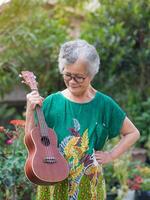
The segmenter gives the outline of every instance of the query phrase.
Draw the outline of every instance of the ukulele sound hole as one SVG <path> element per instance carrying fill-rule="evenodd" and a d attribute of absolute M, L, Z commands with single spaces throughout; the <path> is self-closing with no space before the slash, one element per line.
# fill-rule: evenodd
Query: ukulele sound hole
<path fill-rule="evenodd" d="M 50 141 L 48 137 L 44 136 L 41 138 L 41 140 L 42 144 L 46 146 L 50 145 Z"/>

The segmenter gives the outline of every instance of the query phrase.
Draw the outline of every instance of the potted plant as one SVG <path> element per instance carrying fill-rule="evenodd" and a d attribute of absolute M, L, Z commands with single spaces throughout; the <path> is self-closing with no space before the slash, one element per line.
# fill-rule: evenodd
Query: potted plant
<path fill-rule="evenodd" d="M 146 166 L 140 166 L 138 165 L 131 169 L 130 171 L 130 176 L 128 180 L 128 185 L 131 190 L 135 190 L 135 200 L 146 200 L 150 199 L 150 167 Z"/>
<path fill-rule="evenodd" d="M 112 163 L 108 163 L 110 164 L 104 165 L 104 175 L 106 183 L 107 199 L 108 200 L 115 200 L 118 195 L 118 188 L 120 188 L 120 184 L 117 177 L 114 169 L 114 164 Z M 107 143 L 104 148 L 107 151 L 111 150 L 115 144 L 116 144 L 118 140 L 116 138 L 112 140 L 110 141 L 112 142 L 108 141 L 107 142 Z"/>
<path fill-rule="evenodd" d="M 108 200 L 115 200 L 115 199 L 117 196 L 117 188 L 119 187 L 119 183 L 115 175 L 113 165 L 111 164 L 107 164 L 109 165 L 104 166 L 104 174 L 106 182 L 107 199 Z"/>
<path fill-rule="evenodd" d="M 118 159 L 116 159 L 113 163 L 114 173 L 119 183 L 119 186 L 117 190 L 117 196 L 116 200 L 121 200 L 125 197 L 127 193 L 129 188 L 128 187 L 127 181 L 128 179 L 128 170 L 129 164 L 131 161 L 131 152 L 129 151 L 124 154 Z"/>
<path fill-rule="evenodd" d="M 118 159 L 117 159 L 113 162 L 112 163 L 105 166 L 104 167 L 104 173 L 106 181 L 107 196 L 107 200 L 121 200 L 124 198 L 128 191 L 127 178 L 128 180 L 128 170 L 129 164 L 131 161 L 131 151 L 129 151 L 123 155 Z M 118 138 L 116 138 L 109 142 L 108 141 L 107 146 L 106 150 L 110 150 L 111 149 L 117 144 L 118 140 Z"/>
<path fill-rule="evenodd" d="M 142 178 L 142 181 L 140 185 L 140 190 L 136 190 L 135 195 L 135 199 L 138 200 L 146 200 L 150 199 L 150 167 L 147 166 L 139 168 L 140 173 Z"/>

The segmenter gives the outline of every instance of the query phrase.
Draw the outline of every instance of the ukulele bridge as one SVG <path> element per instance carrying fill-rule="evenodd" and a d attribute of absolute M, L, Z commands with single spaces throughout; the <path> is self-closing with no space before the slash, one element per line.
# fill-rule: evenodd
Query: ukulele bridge
<path fill-rule="evenodd" d="M 43 163 L 47 163 L 51 164 L 56 163 L 56 161 L 55 157 L 51 156 L 52 157 L 45 157 L 43 161 L 45 162 Z"/>

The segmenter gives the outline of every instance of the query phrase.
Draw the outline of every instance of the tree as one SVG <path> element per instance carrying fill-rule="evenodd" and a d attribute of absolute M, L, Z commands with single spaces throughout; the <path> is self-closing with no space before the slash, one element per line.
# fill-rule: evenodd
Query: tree
<path fill-rule="evenodd" d="M 149 25 L 150 17 L 149 13 L 150 7 L 150 1 L 144 0 L 129 0 L 125 1 L 117 0 L 101 0 L 101 6 L 95 12 L 87 13 L 86 19 L 83 23 L 82 28 L 82 32 L 81 37 L 84 38 L 90 42 L 95 45 L 100 54 L 101 60 L 102 69 L 97 77 L 97 82 L 100 82 L 99 87 L 105 91 L 107 91 L 111 94 L 116 93 L 117 98 L 126 104 L 127 102 L 127 98 L 131 98 L 132 102 L 138 99 L 145 100 L 149 96 L 150 92 L 150 81 L 148 77 L 150 73 L 150 44 L 149 37 L 150 29 Z M 99 76 L 102 79 L 99 81 Z"/>
<path fill-rule="evenodd" d="M 0 38 L 1 51 L 0 62 L 0 86 L 1 94 L 3 94 L 9 90 L 11 90 L 13 85 L 18 84 L 18 76 L 21 70 L 30 70 L 34 71 L 38 77 L 38 81 L 40 82 L 40 87 L 45 89 L 45 91 L 49 92 L 54 90 L 55 88 L 59 88 L 59 81 L 57 65 L 57 56 L 60 45 L 62 43 L 67 39 L 66 28 L 64 23 L 61 19 L 54 16 L 53 9 L 46 9 L 45 5 L 42 1 L 32 0 L 31 1 L 25 0 L 13 0 L 3 8 L 0 17 L 0 27 L 1 25 Z"/>

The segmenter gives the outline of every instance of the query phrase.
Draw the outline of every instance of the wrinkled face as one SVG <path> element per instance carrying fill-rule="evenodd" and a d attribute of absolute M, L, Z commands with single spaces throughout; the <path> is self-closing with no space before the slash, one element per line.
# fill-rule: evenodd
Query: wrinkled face
<path fill-rule="evenodd" d="M 63 73 L 64 83 L 65 81 L 66 86 L 71 93 L 76 96 L 79 96 L 83 94 L 89 88 L 92 78 L 88 73 L 86 64 L 87 65 L 83 60 L 79 59 L 74 63 L 69 65 L 68 65 L 64 68 Z"/>

